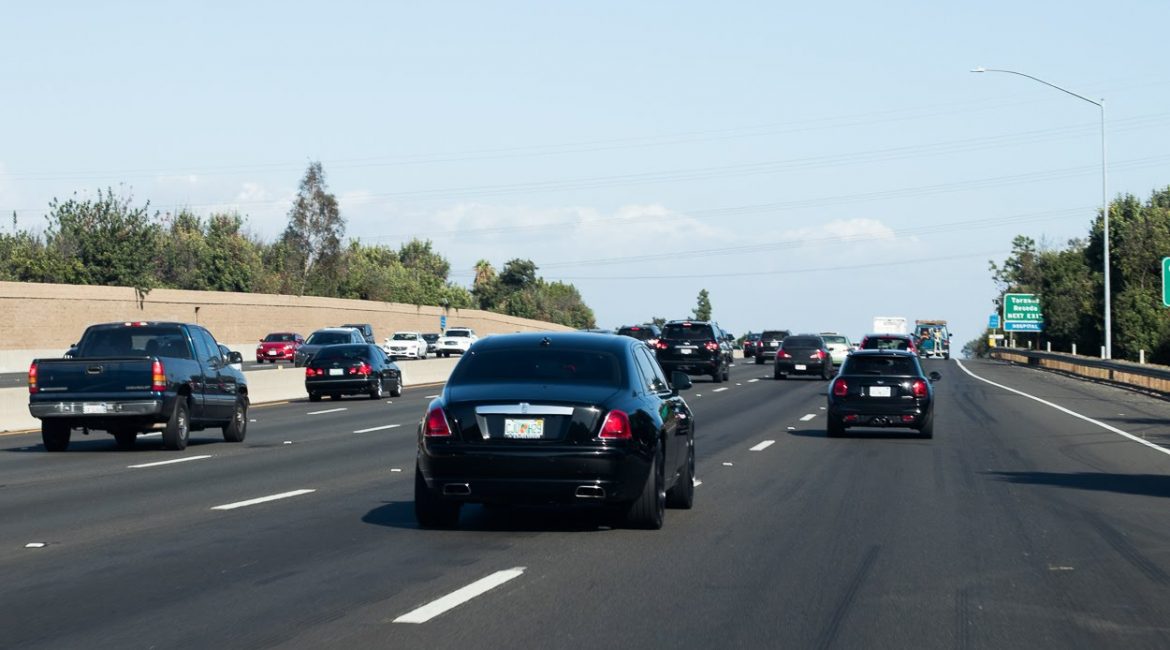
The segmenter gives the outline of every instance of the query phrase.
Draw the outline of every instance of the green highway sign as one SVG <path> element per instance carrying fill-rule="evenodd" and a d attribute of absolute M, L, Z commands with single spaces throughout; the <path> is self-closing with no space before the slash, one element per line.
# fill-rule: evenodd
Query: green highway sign
<path fill-rule="evenodd" d="M 1162 293 L 1164 306 L 1170 307 L 1170 257 L 1166 257 L 1162 259 Z"/>
<path fill-rule="evenodd" d="M 1037 332 L 1043 330 L 1043 317 L 1041 309 L 1040 300 L 1036 294 L 1010 293 L 1004 295 L 1003 306 L 1003 326 L 1006 331 L 1030 331 Z"/>

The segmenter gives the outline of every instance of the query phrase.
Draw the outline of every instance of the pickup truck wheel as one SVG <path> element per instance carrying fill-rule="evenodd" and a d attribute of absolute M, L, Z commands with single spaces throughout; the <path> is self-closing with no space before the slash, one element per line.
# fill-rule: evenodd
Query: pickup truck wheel
<path fill-rule="evenodd" d="M 241 442 L 245 439 L 248 420 L 247 416 L 248 408 L 248 402 L 246 397 L 237 397 L 233 411 L 232 420 L 222 428 L 223 435 L 225 442 Z"/>
<path fill-rule="evenodd" d="M 383 381 L 381 377 L 376 377 L 374 385 L 369 392 L 369 397 L 372 399 L 381 399 L 384 393 Z"/>
<path fill-rule="evenodd" d="M 71 434 L 71 429 L 67 423 L 51 420 L 42 420 L 42 440 L 46 451 L 53 452 L 58 452 L 65 451 L 68 447 Z"/>
<path fill-rule="evenodd" d="M 165 449 L 172 450 L 182 450 L 186 448 L 189 439 L 190 427 L 188 408 L 185 396 L 179 396 L 176 400 L 175 406 L 170 418 L 167 423 L 162 436 Z"/>
<path fill-rule="evenodd" d="M 132 430 L 121 430 L 112 432 L 118 448 L 122 450 L 129 450 L 134 448 L 137 436 L 137 432 Z"/>

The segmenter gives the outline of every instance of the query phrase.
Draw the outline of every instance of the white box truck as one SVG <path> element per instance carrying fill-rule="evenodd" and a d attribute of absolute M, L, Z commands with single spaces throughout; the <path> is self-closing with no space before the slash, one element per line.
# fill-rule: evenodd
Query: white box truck
<path fill-rule="evenodd" d="M 893 334 L 904 334 L 908 333 L 907 328 L 908 321 L 905 317 L 889 316 L 874 316 L 872 333 Z"/>

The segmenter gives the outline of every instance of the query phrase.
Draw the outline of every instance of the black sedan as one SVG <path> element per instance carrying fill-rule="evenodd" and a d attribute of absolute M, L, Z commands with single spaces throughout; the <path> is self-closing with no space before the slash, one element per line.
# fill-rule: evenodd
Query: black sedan
<path fill-rule="evenodd" d="M 480 340 L 455 367 L 441 395 L 431 402 L 418 430 L 418 455 L 415 478 L 415 514 L 423 527 L 455 527 L 463 503 L 538 505 L 547 504 L 600 504 L 618 523 L 652 530 L 662 527 L 665 507 L 690 508 L 694 500 L 694 435 L 692 411 L 678 392 L 692 386 L 687 375 L 676 371 L 669 380 L 646 345 L 631 338 L 566 332 L 499 335 Z"/>
<path fill-rule="evenodd" d="M 775 352 L 774 367 L 774 379 L 784 379 L 793 374 L 807 374 L 818 375 L 824 379 L 832 377 L 833 364 L 830 351 L 821 335 L 807 334 L 785 336 Z"/>
<path fill-rule="evenodd" d="M 379 399 L 387 394 L 397 397 L 402 393 L 402 375 L 396 363 L 377 345 L 362 343 L 323 346 L 309 361 L 305 371 L 305 385 L 310 401 L 319 401 L 323 395 L 328 395 L 333 399 L 338 399 L 343 395 L 366 394 L 372 399 Z"/>
<path fill-rule="evenodd" d="M 858 350 L 849 355 L 828 389 L 827 434 L 833 437 L 843 435 L 847 427 L 897 427 L 917 430 L 922 437 L 933 438 L 933 382 L 941 379 L 941 374 L 933 370 L 928 376 L 924 373 L 918 358 L 913 352 L 892 350 Z"/>

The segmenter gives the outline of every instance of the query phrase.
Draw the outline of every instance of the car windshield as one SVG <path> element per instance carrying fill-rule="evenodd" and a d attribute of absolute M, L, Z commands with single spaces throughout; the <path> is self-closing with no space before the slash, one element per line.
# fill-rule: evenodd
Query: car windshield
<path fill-rule="evenodd" d="M 609 352 L 588 350 L 535 348 L 511 348 L 473 352 L 457 365 L 447 385 L 498 383 L 580 384 L 619 387 L 625 384 L 625 374 L 617 356 Z"/>
<path fill-rule="evenodd" d="M 858 356 L 850 355 L 847 359 L 841 374 L 858 374 L 915 376 L 921 374 L 915 358 L 902 356 Z"/>
<path fill-rule="evenodd" d="M 408 341 L 417 340 L 417 334 L 411 333 L 395 333 L 393 336 L 393 340 L 402 341 Z"/>
<path fill-rule="evenodd" d="M 181 330 L 175 327 L 148 327 L 120 327 L 92 330 L 80 343 L 74 357 L 148 356 L 155 356 L 184 359 L 193 358 L 186 336 Z"/>
<path fill-rule="evenodd" d="M 294 341 L 294 335 L 289 333 L 274 333 L 266 336 L 264 340 L 266 342 L 290 342 Z"/>
<path fill-rule="evenodd" d="M 822 342 L 821 338 L 805 336 L 803 337 L 797 336 L 786 338 L 781 345 L 786 348 L 799 348 L 803 347 L 814 348 L 818 348 L 822 346 Z"/>
<path fill-rule="evenodd" d="M 350 343 L 354 340 L 349 332 L 338 332 L 334 331 L 330 332 L 322 331 L 313 333 L 306 341 L 306 344 L 313 345 L 332 345 Z"/>
<path fill-rule="evenodd" d="M 469 331 L 465 330 L 449 330 L 445 333 L 447 337 L 469 337 L 470 335 Z"/>
<path fill-rule="evenodd" d="M 433 333 L 422 334 L 423 339 L 429 342 L 434 342 L 438 340 L 439 336 L 440 335 Z"/>
<path fill-rule="evenodd" d="M 312 360 L 316 362 L 330 360 L 357 360 L 370 361 L 370 348 L 366 345 L 333 345 L 322 349 Z"/>
<path fill-rule="evenodd" d="M 663 330 L 662 338 L 681 340 L 709 340 L 715 338 L 710 325 L 687 323 L 678 323 L 676 324 L 667 324 Z"/>

